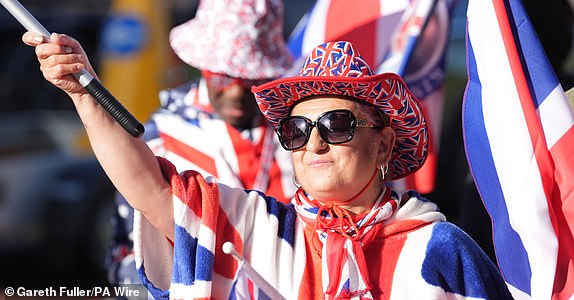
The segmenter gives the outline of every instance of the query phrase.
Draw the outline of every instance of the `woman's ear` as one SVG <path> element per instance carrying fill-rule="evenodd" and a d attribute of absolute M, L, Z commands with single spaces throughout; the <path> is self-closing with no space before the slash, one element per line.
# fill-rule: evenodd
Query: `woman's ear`
<path fill-rule="evenodd" d="M 395 143 L 396 137 L 395 131 L 390 127 L 384 127 L 381 133 L 382 137 L 380 143 L 379 151 L 378 156 L 380 162 L 388 162 L 390 159 L 392 151 L 393 148 Z"/>

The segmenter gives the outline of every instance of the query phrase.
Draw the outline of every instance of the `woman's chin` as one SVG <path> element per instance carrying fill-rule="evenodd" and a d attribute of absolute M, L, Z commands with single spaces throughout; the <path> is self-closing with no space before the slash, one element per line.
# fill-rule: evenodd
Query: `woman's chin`
<path fill-rule="evenodd" d="M 327 183 L 317 183 L 313 184 L 310 184 L 309 188 L 305 189 L 306 192 L 316 199 L 331 202 L 337 202 L 341 197 L 343 190 L 340 185 Z"/>

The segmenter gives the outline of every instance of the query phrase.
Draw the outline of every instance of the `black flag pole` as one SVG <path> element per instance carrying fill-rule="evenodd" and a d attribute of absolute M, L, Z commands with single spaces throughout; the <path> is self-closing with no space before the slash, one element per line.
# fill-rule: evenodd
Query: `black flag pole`
<path fill-rule="evenodd" d="M 144 132 L 144 127 L 110 92 L 96 79 L 83 68 L 80 72 L 73 74 L 78 81 L 96 100 L 128 133 L 134 137 L 141 137 Z M 0 3 L 29 31 L 38 33 L 49 39 L 50 34 L 28 11 L 16 0 L 0 0 Z"/>

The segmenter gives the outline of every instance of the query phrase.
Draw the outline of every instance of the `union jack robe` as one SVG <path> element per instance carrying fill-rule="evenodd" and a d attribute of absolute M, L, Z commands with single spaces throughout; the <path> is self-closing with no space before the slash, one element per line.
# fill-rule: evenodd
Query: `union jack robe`
<path fill-rule="evenodd" d="M 230 187 L 205 178 L 195 171 L 178 172 L 171 162 L 158 157 L 163 172 L 172 185 L 175 234 L 173 242 L 167 239 L 156 231 L 138 212 L 135 217 L 134 242 L 138 274 L 153 296 L 157 298 L 186 299 L 228 299 L 238 265 L 232 256 L 223 253 L 222 246 L 226 241 L 232 242 L 240 254 L 248 260 L 253 268 L 287 299 L 323 299 L 321 277 L 321 258 L 309 240 L 316 232 L 297 215 L 293 204 L 284 204 L 258 191 Z M 508 289 L 496 266 L 472 239 L 452 223 L 446 222 L 436 205 L 410 191 L 399 198 L 400 204 L 394 215 L 385 221 L 376 238 L 364 251 L 373 288 L 371 292 L 375 299 L 511 299 Z"/>

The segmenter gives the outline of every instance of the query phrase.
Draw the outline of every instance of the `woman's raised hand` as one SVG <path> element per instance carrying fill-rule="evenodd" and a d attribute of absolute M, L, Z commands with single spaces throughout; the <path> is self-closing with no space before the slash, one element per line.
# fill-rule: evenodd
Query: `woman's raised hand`
<path fill-rule="evenodd" d="M 45 37 L 37 33 L 31 32 L 27 32 L 23 35 L 22 39 L 25 44 L 35 47 L 35 52 L 37 56 L 43 76 L 51 83 L 57 87 L 68 93 L 71 97 L 87 95 L 88 94 L 85 90 L 71 74 L 78 72 L 84 68 L 93 76 L 97 78 L 95 73 L 89 62 L 85 52 L 77 40 L 64 34 L 52 33 L 49 37 Z"/>

